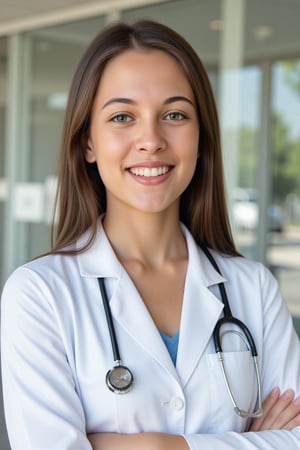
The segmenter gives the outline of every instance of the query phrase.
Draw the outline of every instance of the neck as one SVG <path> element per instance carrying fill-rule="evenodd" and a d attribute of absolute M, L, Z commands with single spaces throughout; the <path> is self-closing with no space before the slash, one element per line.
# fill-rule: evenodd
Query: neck
<path fill-rule="evenodd" d="M 106 233 L 116 254 L 121 262 L 133 260 L 141 262 L 144 266 L 160 267 L 168 260 L 187 258 L 187 249 L 185 240 L 181 229 L 178 214 L 178 210 L 173 209 L 159 213 L 144 213 L 136 210 L 133 214 L 121 214 L 114 211 L 107 211 L 103 222 L 103 226 Z"/>

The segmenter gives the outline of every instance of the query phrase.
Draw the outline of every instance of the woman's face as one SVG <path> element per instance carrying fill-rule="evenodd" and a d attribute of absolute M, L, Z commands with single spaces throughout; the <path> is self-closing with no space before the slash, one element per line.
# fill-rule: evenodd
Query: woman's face
<path fill-rule="evenodd" d="M 111 60 L 104 70 L 95 99 L 92 112 L 90 134 L 85 155 L 87 161 L 91 163 L 96 162 L 107 193 L 107 213 L 113 208 L 121 208 L 122 212 L 132 210 L 154 213 L 162 212 L 170 208 L 179 208 L 179 197 L 189 184 L 194 172 L 198 155 L 199 127 L 194 96 L 191 87 L 178 63 L 165 52 L 157 50 L 128 50 Z"/>

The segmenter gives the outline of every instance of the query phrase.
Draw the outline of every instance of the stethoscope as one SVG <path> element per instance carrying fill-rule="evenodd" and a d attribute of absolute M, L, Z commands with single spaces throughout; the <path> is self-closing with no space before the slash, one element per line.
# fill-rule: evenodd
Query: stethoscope
<path fill-rule="evenodd" d="M 242 418 L 257 418 L 263 416 L 262 403 L 262 393 L 261 378 L 258 363 L 258 356 L 255 343 L 251 333 L 246 325 L 241 321 L 233 316 L 229 303 L 224 283 L 219 283 L 218 285 L 222 301 L 224 305 L 223 311 L 224 316 L 218 320 L 213 332 L 213 338 L 215 350 L 218 356 L 223 376 L 228 393 L 234 407 L 234 411 Z M 231 334 L 229 333 L 237 334 L 245 344 L 247 348 L 251 353 L 256 376 L 257 392 L 256 410 L 253 412 L 239 408 L 236 401 L 229 383 L 229 380 L 225 369 L 222 346 L 221 345 L 221 341 L 225 334 Z M 209 250 L 203 246 L 202 249 L 212 265 L 218 273 L 222 276 L 222 273 Z M 221 327 L 225 324 L 235 324 L 241 331 L 233 330 L 228 330 L 221 334 Z"/>
<path fill-rule="evenodd" d="M 247 326 L 241 321 L 233 316 L 231 310 L 225 288 L 224 283 L 218 284 L 222 301 L 224 305 L 224 316 L 218 320 L 213 332 L 213 338 L 215 350 L 218 356 L 225 384 L 235 412 L 242 418 L 254 418 L 261 417 L 263 413 L 262 406 L 262 396 L 261 379 L 258 364 L 258 357 L 255 342 Z M 231 333 L 237 334 L 245 344 L 247 348 L 251 353 L 255 371 L 257 387 L 257 395 L 256 410 L 253 412 L 239 408 L 233 394 L 225 367 L 221 342 L 224 335 Z M 114 363 L 113 368 L 108 371 L 106 375 L 106 386 L 113 392 L 117 394 L 123 394 L 128 392 L 132 387 L 134 382 L 134 378 L 130 369 L 122 364 L 117 340 L 114 327 L 108 298 L 103 277 L 98 279 L 99 285 L 111 341 Z M 206 247 L 202 247 L 203 251 L 216 271 L 221 275 L 222 274 L 215 260 L 210 252 Z M 240 331 L 235 330 L 227 331 L 221 334 L 221 329 L 224 324 L 234 324 Z"/>

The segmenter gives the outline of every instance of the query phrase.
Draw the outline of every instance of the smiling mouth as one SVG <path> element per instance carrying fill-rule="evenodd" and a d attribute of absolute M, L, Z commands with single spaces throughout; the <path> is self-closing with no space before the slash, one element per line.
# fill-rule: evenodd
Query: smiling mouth
<path fill-rule="evenodd" d="M 129 171 L 134 175 L 144 177 L 155 177 L 159 176 L 164 175 L 170 171 L 172 167 L 165 166 L 161 166 L 163 167 L 158 167 L 150 168 L 146 167 L 144 168 L 140 167 L 136 168 L 130 168 Z"/>

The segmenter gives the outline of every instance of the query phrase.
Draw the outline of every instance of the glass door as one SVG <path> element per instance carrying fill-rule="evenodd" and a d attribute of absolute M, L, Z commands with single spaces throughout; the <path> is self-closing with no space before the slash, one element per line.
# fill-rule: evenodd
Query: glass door
<path fill-rule="evenodd" d="M 5 204 L 7 200 L 8 193 L 6 172 L 5 165 L 6 167 L 5 152 L 5 137 L 6 123 L 7 101 L 7 47 L 8 43 L 6 38 L 1 38 L 0 41 L 0 257 L 0 291 L 3 278 L 3 257 L 2 259 L 3 251 L 4 229 L 4 214 Z"/>
<path fill-rule="evenodd" d="M 271 176 L 271 197 L 269 206 L 270 224 L 268 255 L 268 261 L 280 283 L 281 287 L 290 309 L 295 318 L 296 327 L 300 330 L 300 297 L 299 293 L 300 267 L 300 119 L 300 57 L 291 59 L 275 61 L 272 67 L 272 97 L 271 149 L 272 153 Z"/>

